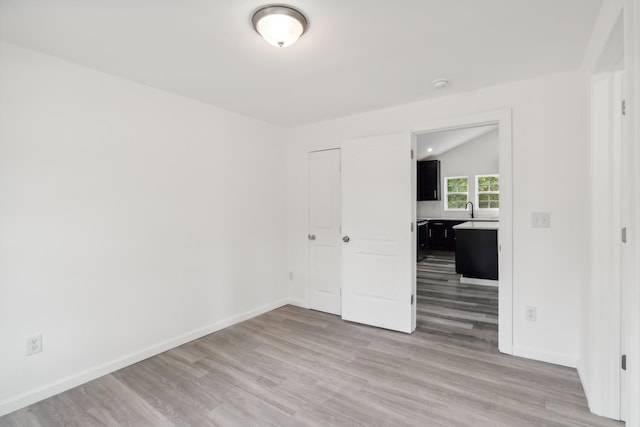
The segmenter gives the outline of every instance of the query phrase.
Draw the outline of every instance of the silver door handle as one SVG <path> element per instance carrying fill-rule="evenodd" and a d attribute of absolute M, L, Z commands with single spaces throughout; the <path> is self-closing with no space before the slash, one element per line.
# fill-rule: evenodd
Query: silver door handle
<path fill-rule="evenodd" d="M 434 198 L 438 197 L 437 196 L 437 190 L 434 190 L 433 195 Z"/>
<path fill-rule="evenodd" d="M 444 237 L 447 238 L 447 229 L 445 229 L 444 232 Z"/>
<path fill-rule="evenodd" d="M 344 236 L 342 240 L 344 241 L 342 242 L 348 243 L 350 240 L 349 236 Z"/>
<path fill-rule="evenodd" d="M 316 236 L 313 234 L 309 234 L 308 237 L 309 240 L 316 240 Z"/>

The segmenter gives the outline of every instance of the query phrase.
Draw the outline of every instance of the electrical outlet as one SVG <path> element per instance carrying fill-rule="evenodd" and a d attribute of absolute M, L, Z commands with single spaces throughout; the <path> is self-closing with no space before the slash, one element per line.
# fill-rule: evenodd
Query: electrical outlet
<path fill-rule="evenodd" d="M 27 338 L 27 355 L 34 355 L 32 354 L 38 353 L 42 351 L 42 334 L 38 334 Z"/>
<path fill-rule="evenodd" d="M 537 317 L 537 311 L 536 307 L 533 307 L 529 306 L 527 307 L 526 308 L 526 312 L 525 316 L 526 320 L 531 321 L 536 321 Z"/>

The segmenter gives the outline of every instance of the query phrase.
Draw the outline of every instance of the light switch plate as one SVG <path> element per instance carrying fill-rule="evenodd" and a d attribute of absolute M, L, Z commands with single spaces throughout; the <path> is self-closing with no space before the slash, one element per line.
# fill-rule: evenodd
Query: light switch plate
<path fill-rule="evenodd" d="M 550 213 L 546 212 L 535 212 L 533 213 L 532 214 L 532 227 L 535 228 L 550 228 Z"/>

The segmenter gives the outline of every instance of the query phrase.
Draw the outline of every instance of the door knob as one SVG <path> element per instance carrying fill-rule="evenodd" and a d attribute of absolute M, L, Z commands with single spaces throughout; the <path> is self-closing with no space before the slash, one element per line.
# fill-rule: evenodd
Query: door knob
<path fill-rule="evenodd" d="M 313 234 L 309 234 L 308 237 L 309 240 L 316 240 L 316 236 Z"/>
<path fill-rule="evenodd" d="M 348 243 L 350 240 L 349 236 L 344 236 L 342 240 L 344 241 L 342 242 Z"/>

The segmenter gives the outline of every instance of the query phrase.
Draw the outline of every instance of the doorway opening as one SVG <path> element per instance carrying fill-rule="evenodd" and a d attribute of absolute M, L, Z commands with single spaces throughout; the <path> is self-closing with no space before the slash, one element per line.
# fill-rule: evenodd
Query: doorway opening
<path fill-rule="evenodd" d="M 416 222 L 417 200 L 416 164 L 417 140 L 421 134 L 447 130 L 490 127 L 479 133 L 497 132 L 499 157 L 497 174 L 495 168 L 479 171 L 467 180 L 467 187 L 478 188 L 477 194 L 473 192 L 474 214 L 478 207 L 484 220 L 491 219 L 478 234 L 493 234 L 493 251 L 494 266 L 497 251 L 497 272 L 485 279 L 471 274 L 464 274 L 468 284 L 476 285 L 483 280 L 498 282 L 498 349 L 512 355 L 512 254 L 511 135 L 511 109 L 503 109 L 461 117 L 438 120 L 403 133 L 346 139 L 334 149 L 309 153 L 309 280 L 308 307 L 339 315 L 345 320 L 407 333 L 416 330 L 416 261 L 418 254 L 416 246 Z M 471 230 L 457 230 L 453 228 L 467 222 L 464 209 L 469 201 L 457 198 L 465 190 L 459 182 L 447 181 L 444 190 L 452 204 L 447 206 L 448 211 L 459 211 L 458 223 L 442 231 L 444 240 Z M 321 243 L 320 232 L 327 232 L 327 242 Z M 495 218 L 499 218 L 500 233 L 497 230 Z M 482 261 L 480 267 L 490 264 Z"/>
<path fill-rule="evenodd" d="M 416 329 L 470 342 L 485 349 L 499 349 L 502 353 L 512 354 L 512 183 L 511 160 L 511 111 L 505 110 L 439 121 L 414 132 L 417 189 L 416 196 Z"/>
<path fill-rule="evenodd" d="M 416 134 L 417 196 L 416 218 L 418 226 L 416 279 L 417 285 L 416 329 L 472 341 L 496 349 L 498 345 L 498 240 L 500 201 L 499 140 L 498 123 L 473 126 Z"/>

